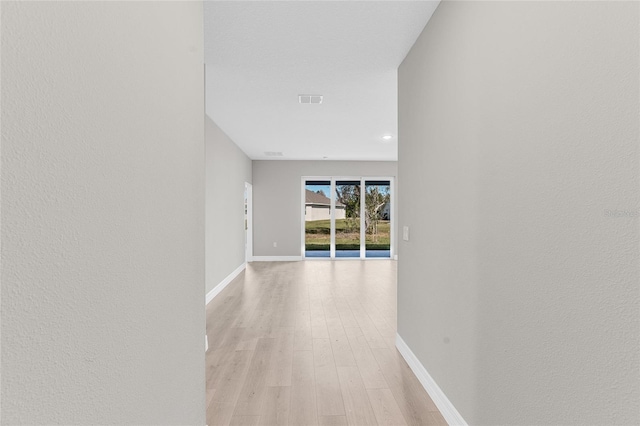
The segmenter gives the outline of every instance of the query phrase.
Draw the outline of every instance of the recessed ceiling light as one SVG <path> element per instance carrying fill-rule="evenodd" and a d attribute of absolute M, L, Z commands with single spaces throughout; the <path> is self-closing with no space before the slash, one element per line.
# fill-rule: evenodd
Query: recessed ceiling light
<path fill-rule="evenodd" d="M 381 138 L 386 141 L 390 141 L 393 137 L 390 135 L 385 135 Z"/>

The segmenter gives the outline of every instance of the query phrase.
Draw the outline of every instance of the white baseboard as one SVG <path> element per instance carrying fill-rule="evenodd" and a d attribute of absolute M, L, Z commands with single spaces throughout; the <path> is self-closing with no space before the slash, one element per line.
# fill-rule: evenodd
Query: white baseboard
<path fill-rule="evenodd" d="M 235 278 L 246 268 L 246 262 L 243 262 L 237 269 L 232 272 L 222 281 L 211 290 L 206 296 L 205 301 L 205 306 L 209 303 Z"/>
<path fill-rule="evenodd" d="M 433 401 L 448 424 L 452 426 L 468 426 L 464 419 L 427 371 L 422 364 L 404 341 L 398 333 L 396 336 L 396 347 Z"/>
<path fill-rule="evenodd" d="M 252 260 L 255 262 L 269 262 L 290 261 L 300 261 L 302 260 L 302 256 L 253 256 Z"/>

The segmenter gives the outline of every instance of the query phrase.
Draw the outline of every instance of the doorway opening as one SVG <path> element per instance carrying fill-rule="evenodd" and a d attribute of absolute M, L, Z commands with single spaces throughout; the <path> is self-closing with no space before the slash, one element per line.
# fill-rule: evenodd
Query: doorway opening
<path fill-rule="evenodd" d="M 379 258 L 393 258 L 394 219 L 393 214 L 393 178 L 337 177 L 325 177 L 319 178 L 303 177 L 302 182 L 302 236 L 302 252 L 304 258 L 358 259 Z"/>
<path fill-rule="evenodd" d="M 253 257 L 253 238 L 252 213 L 252 184 L 245 182 L 244 197 L 244 211 L 245 247 L 245 262 L 251 262 Z"/>

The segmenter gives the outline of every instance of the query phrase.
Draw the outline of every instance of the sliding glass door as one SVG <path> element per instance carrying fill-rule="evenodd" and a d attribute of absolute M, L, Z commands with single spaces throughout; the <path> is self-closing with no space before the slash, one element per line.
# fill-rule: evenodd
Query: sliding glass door
<path fill-rule="evenodd" d="M 332 233 L 331 218 L 331 190 L 332 182 L 329 180 L 310 180 L 305 182 L 304 191 L 304 213 L 305 235 L 305 257 L 327 258 L 331 257 L 331 237 Z"/>
<path fill-rule="evenodd" d="M 367 180 L 365 183 L 365 225 L 366 229 L 365 238 L 365 257 L 389 258 L 391 254 L 391 188 L 389 180 L 381 180 L 371 181 Z"/>
<path fill-rule="evenodd" d="M 328 178 L 303 178 L 303 217 L 304 227 L 303 254 L 307 258 L 390 258 L 392 254 L 393 227 L 392 222 L 392 178 Z"/>
<path fill-rule="evenodd" d="M 361 209 L 360 205 L 361 191 L 361 180 L 337 180 L 335 186 L 336 209 L 335 212 L 335 257 L 353 257 L 357 258 L 361 257 L 360 251 L 361 249 Z"/>

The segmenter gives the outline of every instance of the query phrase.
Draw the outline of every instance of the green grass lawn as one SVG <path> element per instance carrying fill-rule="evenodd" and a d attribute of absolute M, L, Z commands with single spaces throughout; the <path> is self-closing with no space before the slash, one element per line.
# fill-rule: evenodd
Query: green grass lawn
<path fill-rule="evenodd" d="M 330 250 L 330 220 L 318 220 L 305 222 L 306 233 L 305 238 L 306 250 Z M 360 242 L 359 221 L 349 229 L 348 219 L 338 219 L 336 222 L 336 250 L 357 250 L 360 246 Z M 367 250 L 388 250 L 390 247 L 390 222 L 381 220 L 378 224 L 378 232 L 376 235 L 366 234 L 365 238 Z"/>

